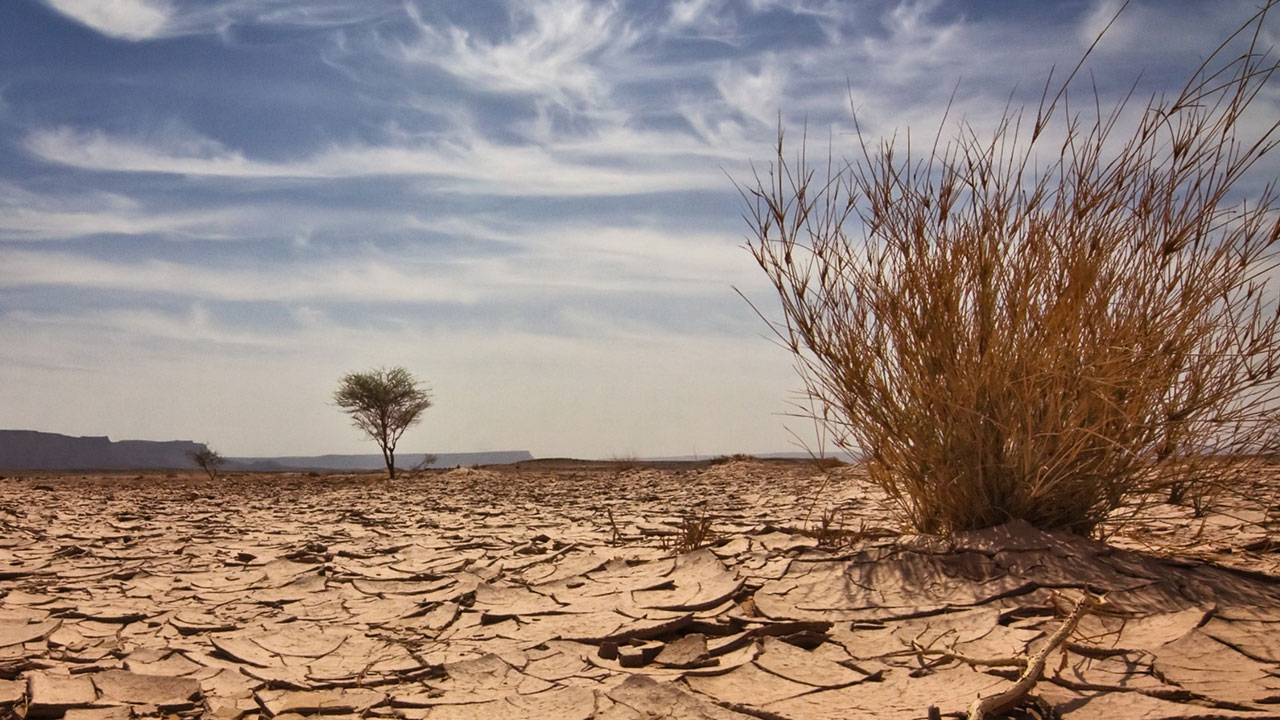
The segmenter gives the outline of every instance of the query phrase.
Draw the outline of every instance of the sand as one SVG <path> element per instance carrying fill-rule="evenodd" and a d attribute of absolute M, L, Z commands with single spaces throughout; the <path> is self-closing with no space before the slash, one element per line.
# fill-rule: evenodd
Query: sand
<path fill-rule="evenodd" d="M 825 471 L 806 463 L 744 461 L 658 468 L 566 462 L 432 472 L 390 481 L 375 476 L 243 475 L 210 480 L 190 473 L 29 475 L 0 481 L 0 714 L 74 718 L 215 717 L 582 718 L 925 718 L 931 708 L 958 718 L 975 698 L 1008 688 L 1022 670 L 1016 660 L 1038 650 L 1086 594 L 1106 598 L 1052 654 L 1022 717 L 1137 718 L 1280 718 L 1280 508 L 1273 469 L 1263 468 L 1205 518 L 1169 505 L 1155 505 L 1102 541 L 1038 531 L 1019 523 L 948 538 L 906 535 L 850 467 Z M 698 530 L 703 547 L 681 547 Z M 823 513 L 836 520 L 821 533 Z"/>

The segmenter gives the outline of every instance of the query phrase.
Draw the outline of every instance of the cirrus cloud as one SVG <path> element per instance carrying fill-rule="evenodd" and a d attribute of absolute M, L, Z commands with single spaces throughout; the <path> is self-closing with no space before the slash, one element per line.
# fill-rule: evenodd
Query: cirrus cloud
<path fill-rule="evenodd" d="M 324 179 L 390 176 L 416 176 L 439 179 L 440 189 L 503 196 L 601 196 L 723 188 L 723 179 L 713 159 L 732 163 L 734 158 L 719 156 L 716 149 L 684 143 L 679 147 L 653 147 L 650 151 L 627 155 L 618 147 L 589 141 L 572 143 L 562 148 L 531 145 L 503 145 L 474 134 L 463 133 L 439 142 L 397 145 L 334 145 L 298 159 L 283 161 L 253 159 L 208 139 L 173 143 L 163 139 L 156 142 L 114 136 L 100 130 L 80 130 L 64 126 L 31 130 L 23 141 L 26 150 L 43 161 L 81 169 L 108 172 L 155 173 L 234 179 Z M 656 164 L 645 159 L 679 157 L 686 162 Z"/>

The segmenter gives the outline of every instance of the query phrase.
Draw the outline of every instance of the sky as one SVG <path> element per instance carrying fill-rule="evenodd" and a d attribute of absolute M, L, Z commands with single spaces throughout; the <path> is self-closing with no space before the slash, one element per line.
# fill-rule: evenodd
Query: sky
<path fill-rule="evenodd" d="M 869 138 L 934 133 L 952 95 L 952 115 L 982 126 L 1012 101 L 1034 106 L 1050 69 L 1069 70 L 1120 5 L 1110 0 L 1062 2 L 786 0 L 5 0 L 0 3 L 0 427 L 139 440 L 201 440 L 228 457 L 377 452 L 330 400 L 343 373 L 402 365 L 429 385 L 436 403 L 401 442 L 401 452 L 529 451 L 539 457 L 607 458 L 778 452 L 821 445 L 807 422 L 793 417 L 800 381 L 760 315 L 777 320 L 776 298 L 748 252 L 740 184 L 767 167 L 780 123 L 793 141 L 806 134 L 818 154 L 852 152 L 851 106 Z M 1137 81 L 1140 96 L 1177 89 L 1203 57 L 1252 13 L 1257 2 L 1134 0 L 1103 39 L 1078 90 L 1111 103 Z"/>

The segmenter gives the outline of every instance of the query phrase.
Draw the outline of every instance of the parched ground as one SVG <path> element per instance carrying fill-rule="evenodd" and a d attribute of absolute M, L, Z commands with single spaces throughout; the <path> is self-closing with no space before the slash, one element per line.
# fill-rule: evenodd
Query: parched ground
<path fill-rule="evenodd" d="M 1274 467 L 1256 466 L 1204 518 L 1167 504 L 1147 508 L 1103 542 L 1040 532 L 1018 523 L 946 539 L 903 535 L 853 469 L 746 460 L 712 465 L 655 468 L 562 462 L 436 472 L 389 482 L 373 476 L 249 475 L 211 481 L 193 475 L 27 476 L 0 480 L 0 715 L 79 718 L 158 716 L 244 718 L 306 716 L 616 720 L 648 718 L 889 718 L 960 717 L 973 699 L 1007 689 L 1085 596 L 1096 598 L 1065 642 L 1054 648 L 1020 717 L 1137 718 L 1280 718 L 1280 504 Z"/>

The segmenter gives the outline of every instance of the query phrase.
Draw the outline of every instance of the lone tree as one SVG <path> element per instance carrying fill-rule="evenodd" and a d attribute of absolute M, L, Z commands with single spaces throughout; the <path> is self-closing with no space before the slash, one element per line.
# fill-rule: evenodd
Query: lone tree
<path fill-rule="evenodd" d="M 222 465 L 226 459 L 216 451 L 206 446 L 202 446 L 200 449 L 187 452 L 189 458 L 208 474 L 211 480 L 216 478 Z"/>
<path fill-rule="evenodd" d="M 1280 310 L 1277 306 L 1280 206 L 1275 180 L 1248 174 L 1280 143 L 1280 121 L 1265 107 L 1276 91 L 1267 85 L 1278 65 L 1268 54 L 1263 24 L 1272 0 L 1204 62 L 1177 94 L 1153 97 L 1144 108 L 1070 103 L 1065 82 L 1057 92 L 1047 86 L 1037 113 L 1010 108 L 990 131 L 961 122 L 949 141 L 941 128 L 932 144 L 873 140 L 857 129 L 852 161 L 830 159 L 822 176 L 800 154 L 790 161 L 779 133 L 773 165 L 743 189 L 752 253 L 781 300 L 782 322 L 773 325 L 782 344 L 793 353 L 819 423 L 844 447 L 864 457 L 869 479 L 885 491 L 909 523 L 924 533 L 988 527 L 1017 517 L 1040 527 L 1089 532 L 1125 503 L 1158 490 L 1175 497 L 1229 477 L 1224 457 L 1263 450 L 1280 417 Z"/>
<path fill-rule="evenodd" d="M 420 421 L 422 412 L 433 404 L 428 390 L 402 366 L 389 369 L 381 368 L 361 373 L 349 373 L 343 377 L 333 397 L 335 404 L 352 417 L 354 424 L 380 445 L 390 479 L 395 477 L 394 450 L 403 433 L 411 426 Z"/>

